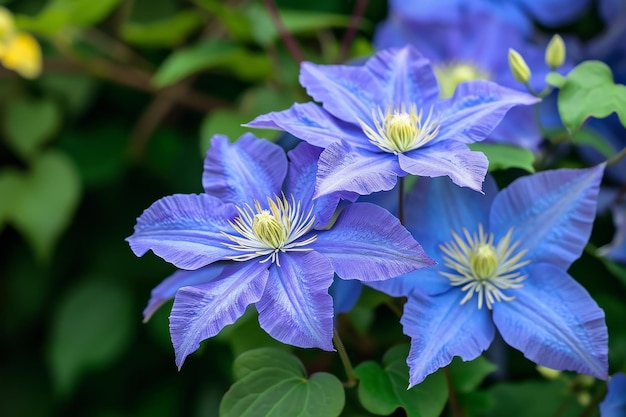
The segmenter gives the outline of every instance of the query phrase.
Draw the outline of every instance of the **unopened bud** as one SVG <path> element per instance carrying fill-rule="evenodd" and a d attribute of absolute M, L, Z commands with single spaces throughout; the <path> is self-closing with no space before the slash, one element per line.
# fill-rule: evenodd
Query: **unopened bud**
<path fill-rule="evenodd" d="M 531 72 L 528 66 L 522 56 L 518 52 L 513 49 L 509 49 L 508 58 L 509 66 L 512 73 L 516 80 L 520 82 L 525 84 L 529 81 L 531 76 Z"/>
<path fill-rule="evenodd" d="M 566 52 L 566 48 L 563 40 L 561 36 L 557 34 L 555 34 L 550 41 L 546 49 L 545 57 L 545 61 L 548 66 L 553 70 L 561 66 L 565 60 Z"/>
<path fill-rule="evenodd" d="M 544 378 L 552 380 L 558 378 L 561 374 L 561 372 L 557 370 L 539 365 L 537 365 L 536 369 Z"/>
<path fill-rule="evenodd" d="M 5 8 L 0 6 L 0 42 L 4 42 L 6 38 L 12 36 L 15 30 L 13 18 L 10 12 Z"/>

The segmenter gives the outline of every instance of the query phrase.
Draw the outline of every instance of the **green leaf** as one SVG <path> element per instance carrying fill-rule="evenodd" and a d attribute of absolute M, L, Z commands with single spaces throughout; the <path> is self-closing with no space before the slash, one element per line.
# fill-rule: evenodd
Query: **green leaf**
<path fill-rule="evenodd" d="M 566 81 L 566 77 L 565 77 L 560 74 L 556 72 L 549 72 L 546 76 L 546 83 L 554 87 L 560 88 L 564 85 Z"/>
<path fill-rule="evenodd" d="M 56 151 L 50 151 L 34 159 L 30 171 L 25 174 L 19 192 L 12 197 L 14 200 L 10 220 L 28 241 L 39 259 L 48 260 L 58 239 L 69 223 L 79 201 L 81 187 L 78 174 L 71 160 L 63 153 Z"/>
<path fill-rule="evenodd" d="M 444 377 L 440 371 L 430 375 L 421 383 L 407 390 L 409 369 L 406 363 L 409 347 L 404 344 L 395 346 L 386 353 L 383 358 L 384 369 L 378 363 L 371 361 L 365 362 L 355 367 L 355 372 L 360 381 L 358 389 L 358 394 L 360 401 L 366 410 L 378 415 L 388 415 L 392 413 L 399 407 L 403 407 L 409 417 L 439 417 L 445 406 L 448 396 L 447 385 Z"/>
<path fill-rule="evenodd" d="M 194 11 L 181 11 L 166 18 L 154 21 L 144 23 L 134 22 L 129 22 L 122 26 L 120 36 L 127 42 L 138 46 L 161 47 L 174 47 L 180 44 L 190 35 L 202 26 L 203 22 L 199 14 Z"/>
<path fill-rule="evenodd" d="M 20 15 L 16 16 L 16 25 L 22 29 L 44 35 L 54 35 L 62 29 L 68 26 L 76 26 L 83 27 L 92 26 L 106 18 L 120 2 L 121 0 L 54 0 L 49 2 L 43 10 L 36 16 L 32 16 Z"/>
<path fill-rule="evenodd" d="M 476 389 L 482 382 L 486 376 L 498 369 L 496 365 L 481 356 L 474 360 L 465 362 L 458 357 L 455 357 L 452 362 L 447 368 L 453 385 L 456 392 L 470 392 Z"/>
<path fill-rule="evenodd" d="M 83 280 L 70 290 L 61 300 L 53 318 L 51 338 L 49 342 L 48 358 L 56 387 L 60 393 L 67 394 L 77 382 L 81 373 L 91 368 L 101 369 L 116 359 L 129 343 L 132 332 L 131 321 L 134 316 L 132 309 L 132 301 L 129 293 L 111 282 L 100 279 Z"/>
<path fill-rule="evenodd" d="M 245 42 L 253 40 L 251 28 L 251 24 L 242 10 L 230 7 L 220 0 L 193 0 L 197 5 L 216 15 L 232 37 L 239 42 Z"/>
<path fill-rule="evenodd" d="M 236 44 L 218 39 L 214 39 L 196 44 L 188 48 L 177 50 L 166 59 L 154 75 L 153 82 L 156 86 L 161 88 L 175 83 L 188 76 L 201 71 L 214 68 L 221 68 L 226 69 L 238 77 L 245 80 L 263 80 L 270 74 L 271 64 L 267 54 L 250 51 Z"/>
<path fill-rule="evenodd" d="M 604 156 L 608 159 L 615 155 L 616 151 L 609 142 L 607 142 L 605 138 L 598 134 L 594 131 L 583 127 L 582 129 L 578 130 L 575 134 L 573 138 L 574 142 L 579 145 L 585 145 L 589 146 L 593 148 Z"/>
<path fill-rule="evenodd" d="M 535 171 L 533 165 L 535 158 L 534 154 L 530 150 L 506 144 L 496 143 L 487 143 L 480 142 L 468 145 L 471 150 L 483 152 L 489 161 L 489 171 L 501 170 L 511 168 L 520 168 L 532 173 Z"/>
<path fill-rule="evenodd" d="M 489 390 L 495 400 L 495 405 L 483 416 L 490 417 L 497 417 L 506 416 L 525 417 L 548 416 L 558 415 L 562 417 L 570 417 L 579 416 L 583 409 L 574 397 L 568 394 L 569 390 L 566 381 L 558 379 L 550 381 L 528 381 L 520 383 L 509 383 L 501 382 Z"/>
<path fill-rule="evenodd" d="M 4 113 L 4 127 L 7 143 L 16 154 L 25 159 L 31 158 L 47 140 L 51 139 L 60 126 L 62 116 L 61 112 L 56 103 L 52 100 L 43 98 L 37 99 L 26 97 L 21 97 L 8 103 Z"/>
<path fill-rule="evenodd" d="M 614 83 L 611 69 L 601 61 L 584 61 L 578 65 L 567 75 L 566 80 L 559 91 L 558 100 L 559 113 L 564 124 L 571 132 L 575 133 L 588 117 L 604 118 L 615 112 L 617 113 L 622 125 L 626 126 L 626 86 Z"/>
<path fill-rule="evenodd" d="M 285 416 L 302 417 L 338 417 L 344 407 L 345 396 L 342 384 L 334 375 L 322 372 L 316 373 L 307 379 L 304 367 L 296 357 L 289 353 L 273 348 L 261 348 L 246 352 L 236 359 L 233 366 L 236 381 L 224 396 L 220 405 L 220 417 L 281 417 Z"/>
<path fill-rule="evenodd" d="M 49 96 L 54 97 L 72 116 L 77 116 L 88 109 L 88 106 L 95 96 L 97 83 L 93 77 L 83 74 L 44 73 L 38 81 L 42 88 Z"/>
<path fill-rule="evenodd" d="M 300 34 L 313 33 L 319 30 L 328 28 L 347 27 L 351 20 L 349 16 L 311 11 L 280 10 L 280 18 L 287 31 L 293 34 Z M 265 47 L 269 46 L 279 38 L 279 34 L 273 21 L 266 8 L 259 4 L 253 3 L 245 11 L 251 25 L 252 35 L 258 44 Z"/>

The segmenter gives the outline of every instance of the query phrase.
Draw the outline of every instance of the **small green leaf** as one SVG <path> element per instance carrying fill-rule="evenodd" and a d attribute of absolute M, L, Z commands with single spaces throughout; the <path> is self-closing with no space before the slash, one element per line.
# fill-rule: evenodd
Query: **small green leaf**
<path fill-rule="evenodd" d="M 124 25 L 121 30 L 121 37 L 129 43 L 140 46 L 159 47 L 173 47 L 180 44 L 192 33 L 202 26 L 203 22 L 198 13 L 190 11 L 181 11 L 167 18 L 146 23 L 130 22 Z"/>
<path fill-rule="evenodd" d="M 238 379 L 224 396 L 220 405 L 220 417 L 281 417 L 285 416 L 302 417 L 338 417 L 344 407 L 345 396 L 342 384 L 334 375 L 322 372 L 316 373 L 307 379 L 304 367 L 296 357 L 289 353 L 273 348 L 261 348 L 246 352 L 236 359 L 233 366 L 235 378 Z"/>
<path fill-rule="evenodd" d="M 288 32 L 294 34 L 299 34 L 312 33 L 325 28 L 342 27 L 347 27 L 350 22 L 350 17 L 344 15 L 316 12 L 309 10 L 304 11 L 286 10 L 280 10 L 280 16 L 281 20 Z M 254 3 L 247 8 L 245 12 L 250 22 L 253 37 L 259 45 L 266 47 L 270 45 L 280 37 L 273 21 L 266 8 L 258 4 Z"/>
<path fill-rule="evenodd" d="M 70 221 L 79 201 L 81 187 L 78 174 L 71 160 L 63 153 L 56 151 L 50 151 L 34 159 L 30 171 L 24 175 L 21 188 L 14 198 L 11 216 L 11 222 L 27 239 L 39 259 L 47 260 L 60 236 Z"/>
<path fill-rule="evenodd" d="M 55 384 L 60 393 L 66 394 L 73 388 L 82 372 L 90 368 L 101 369 L 114 360 L 123 352 L 131 337 L 132 303 L 129 293 L 109 281 L 99 280 L 83 280 L 74 287 L 60 300 L 59 307 L 53 318 L 51 338 L 49 342 L 49 360 Z"/>
<path fill-rule="evenodd" d="M 448 371 L 453 385 L 456 391 L 461 392 L 470 392 L 476 389 L 487 375 L 497 370 L 497 366 L 486 359 L 482 356 L 481 356 L 474 360 L 465 362 L 456 356 L 448 367 Z"/>
<path fill-rule="evenodd" d="M 252 52 L 236 44 L 215 39 L 196 44 L 188 48 L 177 50 L 164 61 L 153 78 L 153 83 L 160 88 L 170 85 L 188 76 L 201 71 L 213 68 L 225 68 L 240 78 L 247 80 L 257 80 L 266 78 L 271 72 L 271 64 L 268 57 L 265 53 Z"/>
<path fill-rule="evenodd" d="M 25 159 L 31 158 L 47 140 L 51 139 L 60 126 L 62 114 L 56 103 L 49 99 L 35 99 L 27 97 L 21 97 L 13 101 L 8 102 L 4 114 L 4 128 L 8 145 L 21 157 Z"/>
<path fill-rule="evenodd" d="M 617 113 L 622 125 L 626 126 L 626 86 L 614 83 L 611 69 L 601 61 L 584 61 L 578 65 L 567 75 L 566 80 L 559 91 L 558 100 L 559 113 L 564 124 L 571 132 L 575 133 L 588 117 L 604 118 L 615 112 Z"/>
<path fill-rule="evenodd" d="M 546 76 L 546 82 L 547 84 L 557 88 L 561 88 L 565 83 L 566 81 L 566 77 L 565 77 L 560 74 L 556 72 L 549 72 Z"/>
<path fill-rule="evenodd" d="M 49 2 L 43 10 L 36 16 L 30 16 L 20 15 L 16 16 L 16 23 L 21 29 L 45 35 L 54 35 L 62 29 L 68 26 L 74 26 L 85 27 L 94 25 L 107 17 L 120 2 L 121 0 L 54 0 Z"/>
<path fill-rule="evenodd" d="M 469 145 L 470 149 L 474 151 L 479 151 L 485 154 L 489 161 L 489 171 L 501 170 L 511 168 L 520 168 L 532 173 L 535 171 L 533 165 L 535 158 L 534 154 L 530 150 L 506 144 L 498 143 L 488 143 L 480 142 L 478 143 L 473 143 Z"/>
<path fill-rule="evenodd" d="M 360 381 L 358 389 L 359 400 L 366 410 L 378 415 L 388 415 L 392 413 L 399 407 L 403 407 L 409 417 L 439 417 L 445 406 L 448 396 L 446 381 L 442 374 L 438 372 L 430 375 L 421 383 L 407 390 L 409 370 L 406 361 L 409 349 L 407 345 L 399 345 L 390 349 L 383 357 L 384 369 L 378 363 L 371 361 L 365 362 L 355 367 L 355 372 Z"/>

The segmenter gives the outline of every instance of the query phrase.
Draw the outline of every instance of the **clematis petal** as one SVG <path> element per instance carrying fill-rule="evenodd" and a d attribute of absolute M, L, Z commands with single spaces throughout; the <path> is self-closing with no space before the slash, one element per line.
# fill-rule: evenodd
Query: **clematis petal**
<path fill-rule="evenodd" d="M 390 279 L 379 281 L 373 281 L 367 282 L 368 286 L 394 297 L 400 297 L 407 296 L 414 291 L 418 291 L 431 296 L 443 293 L 450 289 L 450 281 L 439 273 L 439 268 L 435 267 L 422 269 L 407 273 Z"/>
<path fill-rule="evenodd" d="M 202 182 L 206 193 L 216 197 L 225 202 L 230 202 L 238 205 L 244 203 L 252 204 L 256 200 L 265 203 L 268 196 L 272 197 L 279 193 L 287 171 L 287 161 L 284 151 L 277 145 L 265 140 L 260 140 L 250 133 L 245 133 L 232 145 L 226 136 L 216 134 L 211 140 L 211 146 L 208 151 L 204 163 Z"/>
<path fill-rule="evenodd" d="M 626 374 L 621 372 L 612 376 L 609 381 L 607 387 L 608 389 L 607 394 L 603 401 L 599 404 L 600 416 L 603 417 L 622 417 L 626 415 Z"/>
<path fill-rule="evenodd" d="M 217 334 L 227 325 L 235 322 L 245 311 L 248 305 L 258 302 L 264 293 L 268 277 L 268 265 L 253 261 L 242 263 L 236 263 L 225 268 L 221 274 L 209 283 L 181 288 L 176 294 L 170 317 L 170 331 L 176 357 L 176 365 L 181 368 L 186 357 L 193 352 L 198 349 L 200 342 Z"/>
<path fill-rule="evenodd" d="M 176 293 L 181 287 L 197 285 L 210 282 L 220 275 L 224 268 L 225 263 L 216 263 L 205 266 L 199 269 L 190 271 L 186 270 L 178 270 L 164 280 L 152 290 L 150 299 L 146 307 L 143 312 L 144 322 L 147 322 L 155 311 L 166 301 L 174 297 Z"/>
<path fill-rule="evenodd" d="M 544 25 L 551 27 L 561 26 L 567 23 L 572 23 L 589 9 L 590 0 L 545 0 L 539 3 L 535 0 L 521 0 L 520 8 L 526 9 L 531 15 Z"/>
<path fill-rule="evenodd" d="M 457 85 L 454 95 L 449 99 L 439 102 L 439 122 L 441 127 L 438 137 L 440 141 L 449 139 L 465 143 L 471 143 L 485 139 L 501 121 L 509 109 L 517 105 L 533 105 L 541 100 L 529 94 L 501 86 L 495 83 L 484 80 L 475 80 L 461 83 Z"/>
<path fill-rule="evenodd" d="M 482 192 L 482 185 L 490 162 L 482 152 L 472 151 L 464 144 L 451 140 L 438 142 L 425 148 L 419 148 L 397 156 L 402 170 L 414 175 L 430 177 L 448 176 L 458 186 L 471 188 L 476 191 Z"/>
<path fill-rule="evenodd" d="M 422 56 L 414 47 L 408 46 L 401 49 L 387 49 L 379 51 L 362 66 L 301 64 L 300 82 L 314 99 L 322 104 L 327 111 L 339 119 L 356 124 L 359 120 L 366 121 L 371 120 L 373 111 L 379 108 L 384 109 L 388 106 L 394 106 L 414 104 L 419 108 L 428 107 L 437 100 L 439 93 L 438 85 L 429 61 Z"/>
<path fill-rule="evenodd" d="M 524 287 L 509 293 L 517 298 L 509 302 L 500 302 L 493 305 L 493 319 L 504 340 L 513 347 L 523 352 L 526 357 L 540 365 L 559 370 L 570 370 L 604 379 L 608 379 L 608 334 L 604 319 L 604 313 L 593 300 L 584 288 L 579 284 L 562 269 L 547 263 L 533 263 L 528 266 L 528 279 L 524 281 Z"/>
<path fill-rule="evenodd" d="M 465 361 L 473 360 L 489 347 L 494 337 L 495 331 L 488 309 L 478 309 L 475 303 L 459 304 L 465 295 L 462 291 L 452 290 L 434 297 L 423 294 L 419 291 L 413 292 L 408 298 L 401 321 L 404 333 L 411 338 L 411 345 L 407 361 L 410 369 L 409 374 L 409 387 L 419 384 L 430 374 L 450 363 L 454 356 L 459 356 Z"/>
<path fill-rule="evenodd" d="M 192 194 L 188 195 L 179 194 L 162 198 L 154 203 L 137 219 L 134 234 L 126 239 L 136 256 L 141 256 L 151 249 L 158 256 L 182 269 L 196 269 L 221 259 L 228 255 L 238 254 L 221 243 L 229 241 L 222 235 L 221 231 L 231 231 L 232 227 L 228 224 L 228 220 L 238 215 L 233 205 L 223 204 L 220 200 L 206 194 L 196 195 Z"/>
<path fill-rule="evenodd" d="M 354 280 L 344 280 L 335 275 L 332 285 L 329 289 L 329 293 L 333 299 L 334 315 L 347 312 L 351 310 L 357 302 L 362 290 L 362 286 L 361 282 Z"/>
<path fill-rule="evenodd" d="M 323 149 L 302 142 L 294 149 L 288 153 L 290 161 L 288 178 L 285 187 L 286 194 L 295 196 L 296 201 L 302 202 L 302 212 L 308 212 L 313 205 L 313 211 L 316 217 L 314 227 L 322 227 L 327 225 L 331 219 L 341 198 L 347 199 L 353 201 L 358 198 L 358 194 L 346 192 L 329 194 L 313 200 L 319 155 Z"/>
<path fill-rule="evenodd" d="M 330 263 L 320 254 L 313 252 L 303 253 L 290 252 L 280 255 L 280 267 L 273 265 L 270 270 L 270 275 L 264 295 L 257 304 L 260 325 L 267 332 L 276 339 L 284 343 L 303 348 L 317 347 L 326 350 L 334 350 L 332 342 L 333 328 L 333 312 L 332 299 L 328 292 L 333 280 L 333 273 Z"/>
<path fill-rule="evenodd" d="M 321 153 L 318 166 L 315 198 L 340 191 L 365 195 L 378 191 L 392 190 L 397 181 L 397 177 L 405 175 L 398 163 L 397 156 L 389 153 L 376 153 L 356 148 L 344 141 L 340 144 L 331 144 Z"/>
<path fill-rule="evenodd" d="M 489 211 L 493 200 L 498 191 L 493 177 L 487 175 L 483 184 L 484 195 L 467 188 L 460 188 L 446 178 L 420 178 L 406 197 L 405 224 L 407 228 L 422 245 L 426 253 L 440 260 L 440 252 L 439 245 L 452 239 L 451 231 L 458 233 L 464 228 L 474 233 L 480 223 L 486 226 L 488 222 Z"/>
<path fill-rule="evenodd" d="M 353 145 L 374 149 L 365 136 L 360 126 L 348 123 L 336 118 L 317 104 L 310 102 L 308 103 L 296 103 L 289 109 L 278 112 L 273 112 L 259 116 L 244 126 L 249 127 L 275 129 L 283 130 L 313 145 L 324 148 L 333 143 L 349 140 Z"/>
<path fill-rule="evenodd" d="M 512 224 L 516 226 L 513 232 L 513 241 L 518 240 L 528 251 L 527 258 L 538 262 L 545 261 L 567 269 L 573 261 L 579 258 L 589 238 L 596 211 L 596 202 L 604 168 L 603 164 L 587 169 L 563 169 L 547 171 L 520 178 L 512 183 L 494 199 L 490 217 L 491 230 L 498 238 L 507 232 Z"/>
<path fill-rule="evenodd" d="M 356 279 L 362 281 L 382 280 L 400 275 L 418 269 L 434 265 L 434 261 L 425 254 L 420 245 L 400 223 L 398 219 L 385 210 L 375 205 L 368 203 L 355 203 L 348 206 L 342 211 L 331 229 L 319 232 L 316 241 L 310 245 L 317 251 L 325 255 L 331 262 L 336 273 L 343 279 Z"/>

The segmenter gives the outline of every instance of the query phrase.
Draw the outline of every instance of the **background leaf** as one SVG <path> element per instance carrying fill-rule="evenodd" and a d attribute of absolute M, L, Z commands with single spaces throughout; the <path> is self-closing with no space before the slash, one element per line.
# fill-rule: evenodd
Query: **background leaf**
<path fill-rule="evenodd" d="M 440 416 L 448 397 L 447 385 L 441 372 L 434 373 L 429 376 L 421 383 L 407 390 L 409 370 L 406 361 L 409 349 L 409 345 L 403 344 L 391 348 L 383 357 L 383 367 L 372 361 L 365 362 L 355 367 L 355 372 L 360 381 L 358 389 L 359 399 L 366 410 L 378 415 L 389 415 L 399 407 L 403 407 L 409 417 L 435 417 Z"/>
<path fill-rule="evenodd" d="M 535 171 L 533 164 L 535 159 L 534 154 L 530 150 L 510 145 L 498 143 L 486 143 L 481 142 L 468 145 L 471 150 L 483 152 L 489 161 L 489 171 L 501 170 L 511 168 L 520 168 L 532 173 Z"/>
<path fill-rule="evenodd" d="M 220 408 L 220 417 L 281 417 L 285 416 L 302 417 L 338 417 L 344 406 L 345 398 L 342 384 L 334 375 L 322 372 L 313 374 L 308 380 L 303 365 L 296 357 L 284 351 L 272 348 L 261 348 L 246 352 L 237 358 L 233 366 L 235 376 L 238 380 L 224 396 Z"/>

